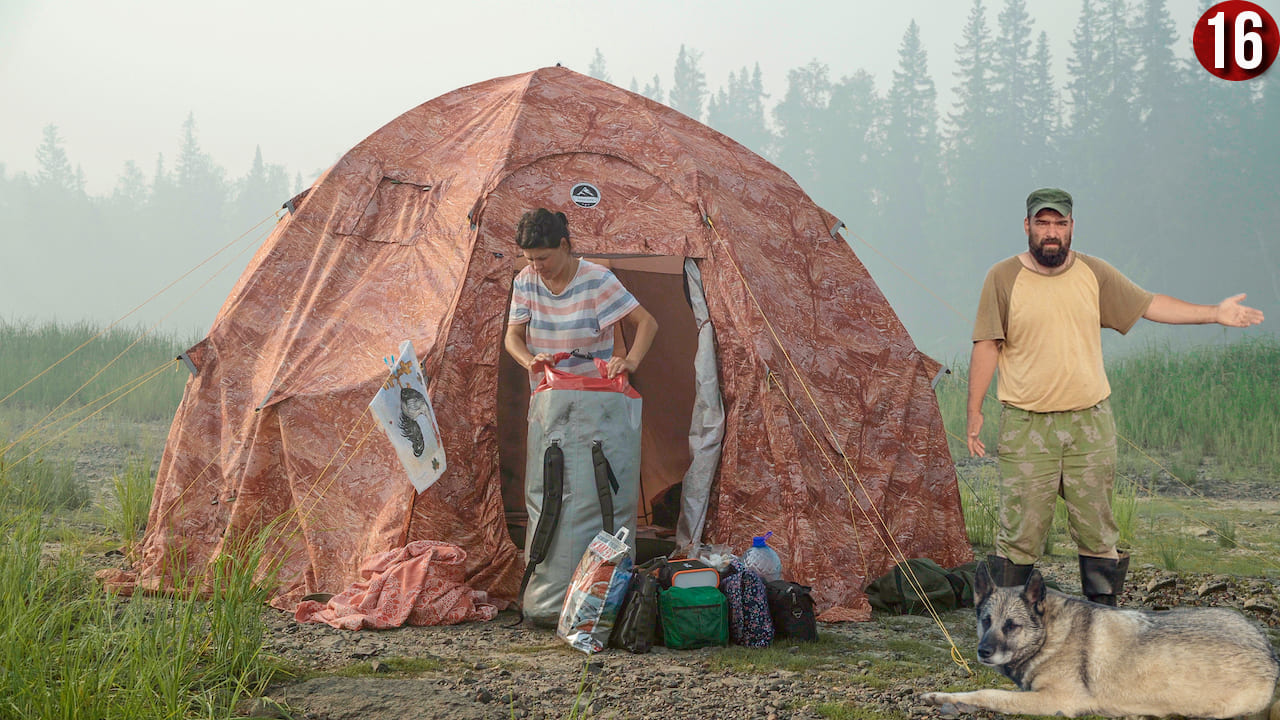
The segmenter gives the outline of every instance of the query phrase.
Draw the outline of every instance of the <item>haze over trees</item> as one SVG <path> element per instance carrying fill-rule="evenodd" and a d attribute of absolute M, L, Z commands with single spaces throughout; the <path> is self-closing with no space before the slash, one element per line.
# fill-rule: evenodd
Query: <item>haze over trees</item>
<path fill-rule="evenodd" d="M 668 76 L 657 72 L 647 79 L 610 77 L 606 54 L 596 48 L 587 73 L 660 101 L 716 128 L 784 168 L 821 204 L 846 223 L 848 238 L 923 349 L 945 360 L 967 352 L 972 311 L 986 268 L 1023 248 L 1023 202 L 1028 190 L 1045 185 L 1063 186 L 1077 197 L 1075 248 L 1105 258 L 1146 288 L 1205 303 L 1248 291 L 1250 304 L 1273 311 L 1280 303 L 1280 69 L 1241 84 L 1219 80 L 1176 52 L 1180 38 L 1162 0 L 1083 0 L 1065 62 L 1050 57 L 1048 34 L 1035 33 L 1027 0 L 972 0 L 967 22 L 955 32 L 955 74 L 937 78 L 915 21 L 903 30 L 893 77 L 877 79 L 863 70 L 837 78 L 820 58 L 796 68 L 765 68 L 750 62 L 718 82 L 705 76 L 700 50 L 682 45 Z M 269 215 L 305 185 L 301 174 L 269 162 L 270 149 L 245 149 L 250 171 L 234 178 L 202 149 L 195 116 L 177 130 L 174 154 L 125 162 L 111 192 L 93 196 L 54 123 L 34 140 L 37 172 L 11 174 L 0 161 L 0 228 L 4 228 L 5 261 L 0 272 L 0 307 L 6 318 L 114 319 L 247 230 L 251 235 L 230 269 L 163 322 L 175 328 L 202 331 L 272 222 Z M 780 98 L 764 92 L 766 74 L 787 79 Z M 951 105 L 939 106 L 939 83 L 951 90 Z M 1054 77 L 1054 64 L 1066 66 L 1065 77 Z"/>

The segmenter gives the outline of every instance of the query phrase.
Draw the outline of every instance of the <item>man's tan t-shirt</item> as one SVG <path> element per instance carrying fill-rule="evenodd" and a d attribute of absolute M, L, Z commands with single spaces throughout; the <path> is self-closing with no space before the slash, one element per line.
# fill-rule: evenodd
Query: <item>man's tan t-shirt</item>
<path fill-rule="evenodd" d="M 1111 395 L 1103 364 L 1100 328 L 1111 328 L 1126 334 L 1149 307 L 1154 294 L 1143 290 L 1103 260 L 1075 252 L 1066 270 L 1054 275 L 1042 275 L 1024 267 L 1016 255 L 991 267 L 983 286 L 972 341 L 1003 340 L 999 355 L 997 396 L 1000 401 L 1034 413 L 1078 410 L 1095 405 Z"/>

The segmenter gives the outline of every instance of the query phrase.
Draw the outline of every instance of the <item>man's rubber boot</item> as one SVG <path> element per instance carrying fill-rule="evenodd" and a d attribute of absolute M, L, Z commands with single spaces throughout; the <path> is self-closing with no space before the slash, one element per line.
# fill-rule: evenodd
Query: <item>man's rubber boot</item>
<path fill-rule="evenodd" d="M 1019 587 L 1023 586 L 1034 568 L 1034 564 L 1023 565 L 1012 563 L 1008 559 L 994 555 L 988 555 L 986 561 L 993 580 L 997 586 L 1004 587 L 1014 586 Z"/>
<path fill-rule="evenodd" d="M 1117 598 L 1122 589 L 1129 562 L 1129 553 L 1121 553 L 1119 560 L 1079 555 L 1079 562 L 1082 590 L 1087 599 L 1096 603 L 1113 607 L 1117 606 Z"/>

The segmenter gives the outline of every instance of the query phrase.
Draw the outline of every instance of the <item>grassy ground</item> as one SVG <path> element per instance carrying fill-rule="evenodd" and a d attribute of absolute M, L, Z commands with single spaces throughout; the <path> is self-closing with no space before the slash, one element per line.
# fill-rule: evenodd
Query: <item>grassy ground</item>
<path fill-rule="evenodd" d="M 1195 485 L 1206 457 L 1221 477 L 1229 480 L 1245 478 L 1273 481 L 1280 477 L 1280 339 L 1261 338 L 1176 353 L 1157 346 L 1108 364 L 1107 370 L 1118 431 L 1122 468 L 1145 477 L 1173 476 L 1189 485 Z M 937 393 L 953 456 L 960 460 L 968 455 L 963 443 L 967 389 L 967 366 L 960 365 L 938 385 Z M 994 449 L 999 413 L 993 382 L 984 405 L 983 439 L 988 449 Z"/>
<path fill-rule="evenodd" d="M 1175 353 L 1156 347 L 1115 362 L 1107 368 L 1120 443 L 1118 476 L 1113 503 L 1123 545 L 1132 549 L 1138 562 L 1150 562 L 1164 568 L 1244 574 L 1276 573 L 1280 563 L 1268 554 L 1255 555 L 1249 550 L 1278 547 L 1280 536 L 1275 503 L 1250 502 L 1280 497 L 1280 341 L 1260 339 Z M 976 546 L 990 547 L 994 539 L 997 504 L 996 467 L 992 462 L 970 459 L 964 445 L 967 368 L 961 366 L 939 385 L 937 392 L 953 456 L 957 461 L 969 538 Z M 987 448 L 994 449 L 999 416 L 993 385 L 984 406 L 983 438 Z M 1070 543 L 1061 501 L 1049 545 Z"/>

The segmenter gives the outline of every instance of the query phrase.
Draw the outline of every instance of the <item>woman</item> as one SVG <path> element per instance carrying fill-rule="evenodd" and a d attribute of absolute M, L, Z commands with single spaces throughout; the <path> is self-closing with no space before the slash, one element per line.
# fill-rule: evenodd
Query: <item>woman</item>
<path fill-rule="evenodd" d="M 575 351 L 607 361 L 607 375 L 611 378 L 624 371 L 634 373 L 648 351 L 658 328 L 657 322 L 606 267 L 572 256 L 566 215 L 540 208 L 522 215 L 517 227 L 516 242 L 529 263 L 515 278 L 504 348 L 514 359 L 531 372 L 531 387 L 536 387 L 541 374 L 532 372 L 536 363 L 551 362 L 554 353 Z M 582 375 L 596 375 L 593 361 L 572 357 L 556 368 Z M 629 349 L 617 341 L 616 323 L 625 322 L 634 339 Z"/>

